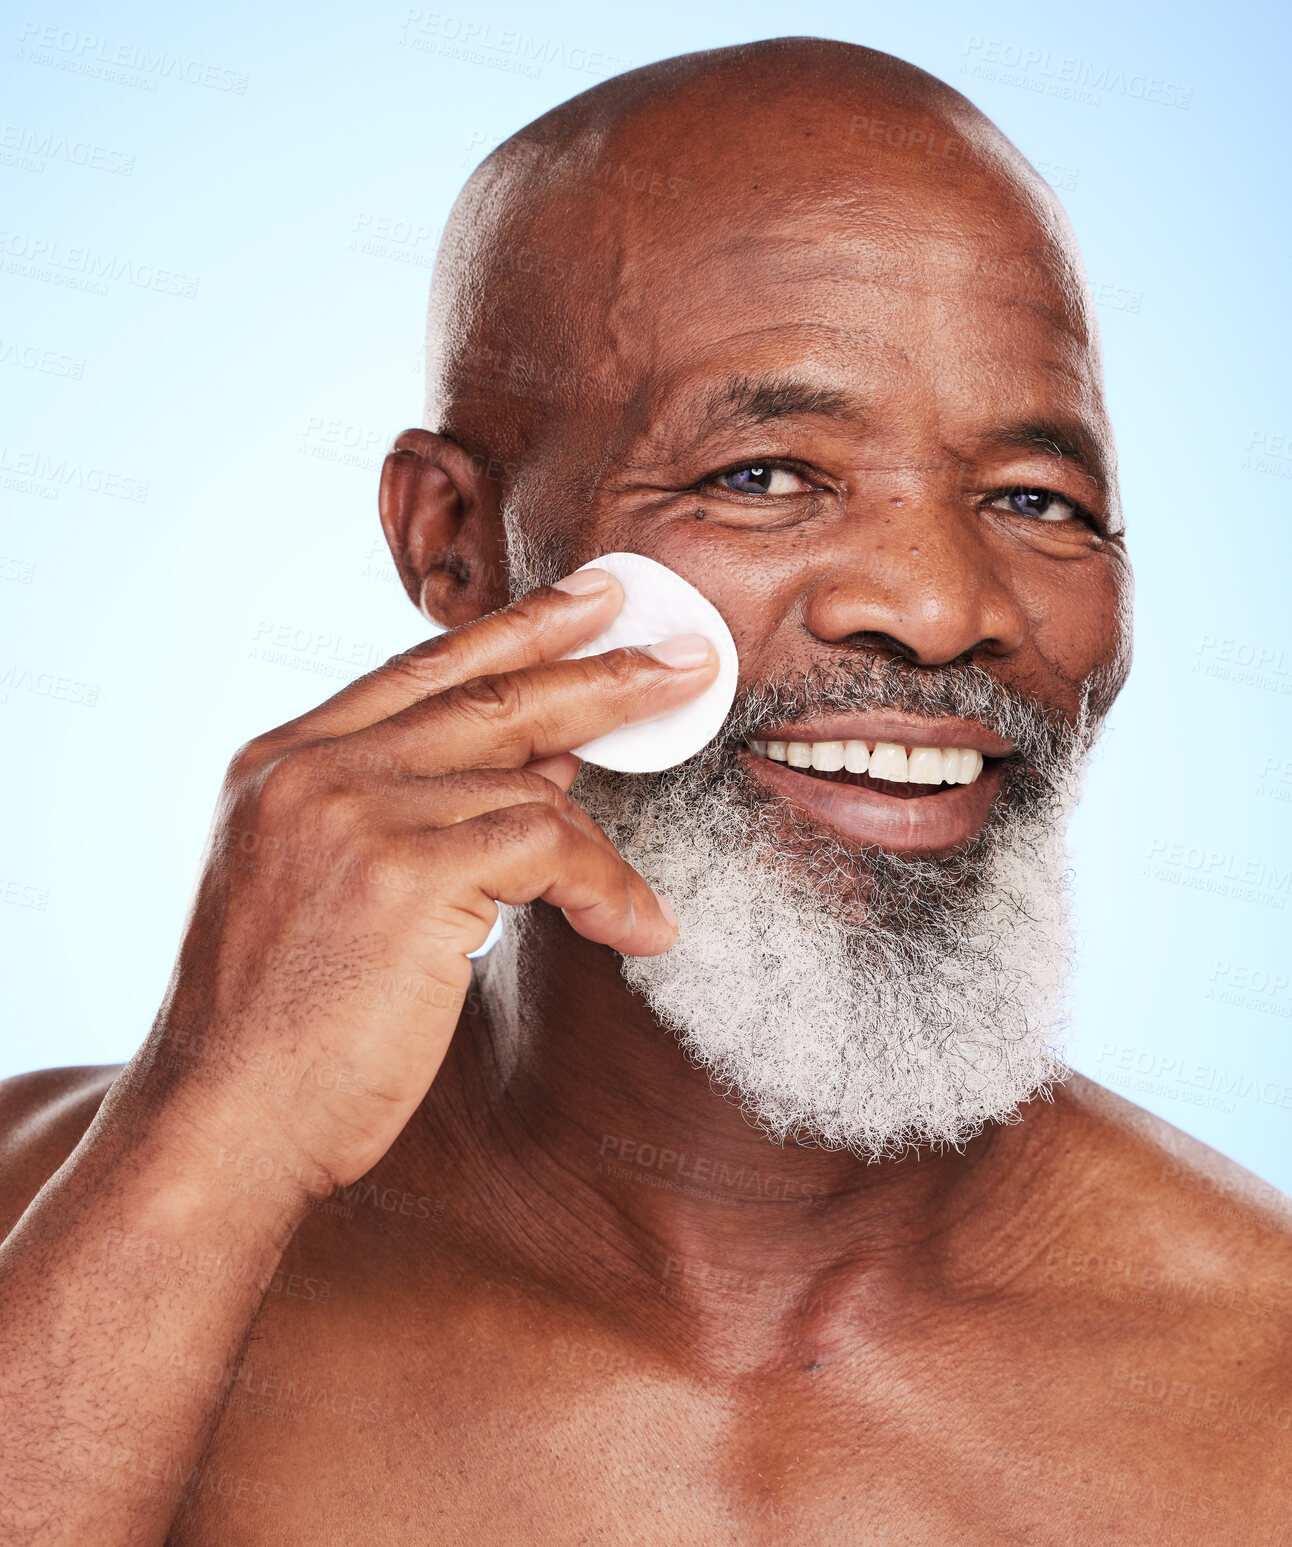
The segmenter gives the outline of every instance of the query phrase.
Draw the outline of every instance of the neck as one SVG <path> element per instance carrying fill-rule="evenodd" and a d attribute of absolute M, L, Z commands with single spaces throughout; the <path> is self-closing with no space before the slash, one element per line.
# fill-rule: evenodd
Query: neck
<path fill-rule="evenodd" d="M 962 1149 L 869 1164 L 845 1152 L 769 1140 L 682 1055 L 675 1039 L 623 983 L 615 953 L 574 934 L 557 911 L 536 905 L 522 940 L 513 935 L 487 960 L 447 1061 L 423 1110 L 417 1167 L 437 1166 L 463 1206 L 473 1257 L 488 1256 L 505 1273 L 539 1279 L 579 1302 L 600 1299 L 615 1307 L 685 1300 L 693 1328 L 730 1325 L 734 1303 L 797 1304 L 823 1283 L 864 1280 L 868 1306 L 908 1310 L 936 1285 L 975 1283 L 978 1274 L 1003 1272 L 1034 1238 L 1027 1194 L 1037 1198 L 1057 1124 L 1054 1104 L 1033 1100 L 1017 1125 L 990 1128 Z"/>

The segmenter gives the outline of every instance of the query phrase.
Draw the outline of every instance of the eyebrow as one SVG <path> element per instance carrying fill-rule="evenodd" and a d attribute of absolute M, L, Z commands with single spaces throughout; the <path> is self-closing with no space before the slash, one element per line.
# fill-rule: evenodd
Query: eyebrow
<path fill-rule="evenodd" d="M 836 419 L 864 419 L 868 416 L 860 401 L 848 393 L 787 374 L 757 376 L 740 375 L 714 386 L 708 393 L 701 416 L 702 433 L 747 429 L 785 418 L 814 416 Z M 987 431 L 979 437 L 980 444 L 992 448 L 1043 451 L 1065 461 L 1087 476 L 1104 495 L 1111 486 L 1107 466 L 1095 437 L 1075 419 L 1028 419 Z"/>
<path fill-rule="evenodd" d="M 748 428 L 787 417 L 817 416 L 843 418 L 860 414 L 860 408 L 846 393 L 820 386 L 798 378 L 783 375 L 759 377 L 739 376 L 713 388 L 708 395 L 703 412 L 706 429 L 731 429 Z"/>
<path fill-rule="evenodd" d="M 1078 423 L 1053 420 L 1027 420 L 986 432 L 980 439 L 984 445 L 1003 449 L 1040 450 L 1069 462 L 1089 477 L 1103 493 L 1107 491 L 1109 481 L 1106 465 L 1094 439 Z"/>

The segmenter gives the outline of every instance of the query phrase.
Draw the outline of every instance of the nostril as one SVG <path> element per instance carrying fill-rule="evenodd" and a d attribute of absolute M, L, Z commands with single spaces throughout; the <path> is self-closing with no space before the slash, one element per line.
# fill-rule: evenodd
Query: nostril
<path fill-rule="evenodd" d="M 899 659 L 914 662 L 918 662 L 918 653 L 911 647 L 890 634 L 876 631 L 859 631 L 845 637 L 840 643 L 854 648 L 889 654 Z"/>

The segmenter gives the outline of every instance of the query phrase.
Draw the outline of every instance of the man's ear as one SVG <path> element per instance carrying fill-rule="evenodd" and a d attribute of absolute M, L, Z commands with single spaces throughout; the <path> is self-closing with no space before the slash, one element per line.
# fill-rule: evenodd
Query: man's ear
<path fill-rule="evenodd" d="M 504 536 L 499 512 L 499 481 L 486 477 L 482 461 L 442 435 L 411 428 L 398 436 L 384 462 L 379 495 L 381 522 L 404 587 L 416 606 L 430 619 L 450 629 L 493 610 L 508 600 Z"/>

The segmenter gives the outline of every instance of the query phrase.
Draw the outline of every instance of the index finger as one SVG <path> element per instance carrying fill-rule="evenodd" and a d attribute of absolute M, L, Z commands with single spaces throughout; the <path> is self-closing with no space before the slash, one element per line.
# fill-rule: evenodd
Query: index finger
<path fill-rule="evenodd" d="M 561 660 L 577 647 L 605 630 L 623 605 L 624 595 L 619 581 L 605 570 L 583 569 L 550 586 L 535 591 L 483 617 L 429 639 L 348 685 L 325 703 L 281 727 L 273 736 L 293 745 L 317 739 L 347 735 L 385 720 L 418 702 L 475 677 Z"/>

